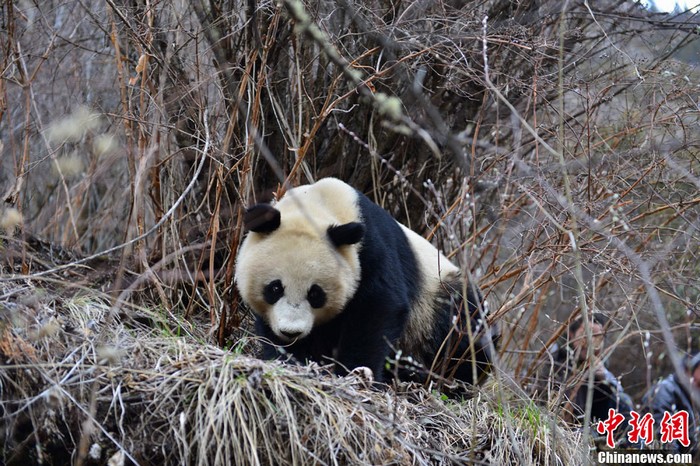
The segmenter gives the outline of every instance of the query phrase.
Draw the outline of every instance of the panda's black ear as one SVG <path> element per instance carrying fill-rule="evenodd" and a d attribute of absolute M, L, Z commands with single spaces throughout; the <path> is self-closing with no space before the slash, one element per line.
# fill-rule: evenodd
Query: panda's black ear
<path fill-rule="evenodd" d="M 351 222 L 343 225 L 336 225 L 328 227 L 327 233 L 330 240 L 336 247 L 347 245 L 355 244 L 361 241 L 365 232 L 365 228 L 363 224 L 358 222 Z"/>
<path fill-rule="evenodd" d="M 275 230 L 280 226 L 281 216 L 280 212 L 269 204 L 257 204 L 247 209 L 244 215 L 244 225 L 248 230 L 259 233 L 269 233 Z"/>

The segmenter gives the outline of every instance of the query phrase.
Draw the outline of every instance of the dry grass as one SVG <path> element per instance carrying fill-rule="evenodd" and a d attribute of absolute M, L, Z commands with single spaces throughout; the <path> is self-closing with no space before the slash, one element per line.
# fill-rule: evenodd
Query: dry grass
<path fill-rule="evenodd" d="M 76 464 L 104 464 L 110 457 L 117 464 L 185 464 L 197 465 L 250 464 L 519 464 L 526 465 L 583 464 L 586 452 L 578 435 L 555 426 L 546 415 L 494 381 L 481 388 L 473 399 L 461 403 L 447 402 L 420 388 L 402 386 L 397 390 L 370 390 L 359 374 L 337 379 L 318 367 L 295 367 L 246 357 L 238 348 L 229 351 L 201 342 L 193 336 L 177 336 L 172 323 L 151 328 L 136 324 L 134 320 L 115 316 L 109 303 L 93 296 L 62 299 L 28 285 L 20 287 L 3 284 L 0 293 L 1 322 L 0 355 L 4 364 L 0 372 L 0 405 L 3 420 L 0 431 L 0 447 L 9 465 L 29 461 L 57 464 L 70 458 Z M 131 318 L 143 313 L 134 309 Z"/>

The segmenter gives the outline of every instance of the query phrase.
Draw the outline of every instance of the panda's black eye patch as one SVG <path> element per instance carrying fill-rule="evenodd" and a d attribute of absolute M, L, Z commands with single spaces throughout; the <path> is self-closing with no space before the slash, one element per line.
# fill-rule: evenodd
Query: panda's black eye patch
<path fill-rule="evenodd" d="M 275 280 L 265 285 L 263 292 L 263 296 L 266 302 L 271 305 L 275 304 L 284 294 L 284 288 L 280 280 Z"/>
<path fill-rule="evenodd" d="M 310 305 L 314 308 L 320 308 L 324 306 L 326 302 L 327 297 L 325 292 L 318 284 L 312 285 L 307 294 L 307 299 Z"/>

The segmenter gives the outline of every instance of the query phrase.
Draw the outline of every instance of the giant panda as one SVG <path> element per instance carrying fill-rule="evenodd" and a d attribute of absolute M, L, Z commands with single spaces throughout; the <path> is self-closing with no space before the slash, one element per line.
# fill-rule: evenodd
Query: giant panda
<path fill-rule="evenodd" d="M 248 233 L 240 247 L 236 260 L 235 281 L 243 300 L 257 314 L 256 331 L 262 337 L 264 358 L 291 357 L 298 362 L 333 363 L 337 374 L 344 375 L 357 367 L 369 367 L 376 382 L 387 382 L 396 375 L 403 379 L 425 382 L 431 375 L 440 380 L 455 378 L 470 384 L 476 383 L 487 373 L 492 360 L 493 345 L 484 324 L 480 292 L 465 280 L 459 269 L 425 239 L 399 223 L 387 212 L 349 185 L 335 178 L 324 178 L 315 183 L 291 189 L 273 204 L 257 204 L 247 210 L 243 221 Z"/>

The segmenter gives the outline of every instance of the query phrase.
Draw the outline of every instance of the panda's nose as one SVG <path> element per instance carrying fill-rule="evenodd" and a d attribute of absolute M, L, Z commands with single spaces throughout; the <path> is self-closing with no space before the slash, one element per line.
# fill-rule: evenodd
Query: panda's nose
<path fill-rule="evenodd" d="M 281 333 L 286 337 L 290 339 L 295 339 L 301 335 L 303 333 L 300 331 L 289 331 L 281 330 Z"/>

